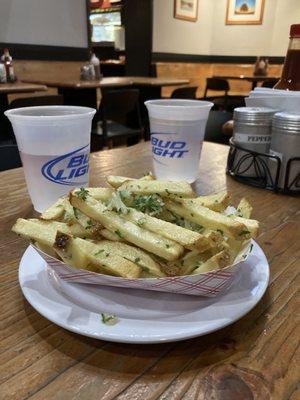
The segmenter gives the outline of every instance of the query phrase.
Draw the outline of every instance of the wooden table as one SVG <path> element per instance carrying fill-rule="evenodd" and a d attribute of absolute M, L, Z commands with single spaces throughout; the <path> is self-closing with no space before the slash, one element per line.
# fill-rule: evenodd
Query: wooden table
<path fill-rule="evenodd" d="M 18 263 L 28 243 L 9 230 L 17 217 L 32 217 L 33 210 L 27 193 L 22 168 L 0 173 L 1 181 L 0 193 L 1 247 L 1 373 L 0 399 L 11 400 L 107 400 L 111 399 L 126 400 L 197 400 L 297 400 L 300 394 L 297 382 L 299 375 L 299 323 L 297 326 L 297 314 L 299 307 L 295 293 L 299 285 L 299 199 L 240 184 L 224 174 L 228 147 L 206 142 L 203 147 L 199 177 L 195 185 L 199 194 L 212 193 L 226 188 L 238 198 L 246 195 L 254 207 L 254 217 L 260 220 L 262 227 L 258 242 L 265 252 L 270 264 L 271 276 L 269 288 L 261 301 L 250 313 L 234 324 L 219 331 L 205 336 L 181 342 L 155 345 L 131 345 L 107 343 L 71 333 L 53 324 L 34 311 L 24 298 L 18 284 Z M 110 150 L 91 155 L 91 185 L 100 185 L 104 183 L 104 176 L 111 173 L 138 177 L 151 168 L 150 143 L 142 143 L 131 148 Z"/>
<path fill-rule="evenodd" d="M 252 90 L 256 87 L 259 82 L 270 81 L 279 80 L 281 76 L 269 76 L 271 75 L 266 76 L 242 75 L 214 75 L 213 78 L 216 78 L 230 80 L 242 80 L 247 81 L 252 83 Z"/>
<path fill-rule="evenodd" d="M 133 77 L 105 77 L 97 81 L 66 80 L 62 80 L 44 79 L 40 80 L 31 79 L 30 82 L 47 85 L 49 87 L 56 87 L 60 94 L 64 95 L 64 103 L 70 105 L 88 105 L 95 108 L 97 107 L 97 100 L 96 89 L 100 89 L 124 87 L 138 87 L 141 93 L 141 98 L 143 101 L 147 99 L 160 97 L 161 87 L 166 86 L 177 86 L 190 83 L 188 79 L 166 78 L 142 77 Z M 77 93 L 79 89 L 81 93 Z"/>
<path fill-rule="evenodd" d="M 6 83 L 0 84 L 0 120 L 1 140 L 6 139 L 6 136 L 9 137 L 10 131 L 10 126 L 7 118 L 3 115 L 4 111 L 8 109 L 9 104 L 8 99 L 8 94 L 23 93 L 29 93 L 39 91 L 46 91 L 47 87 L 43 84 L 27 83 L 19 81 L 13 83 Z"/>

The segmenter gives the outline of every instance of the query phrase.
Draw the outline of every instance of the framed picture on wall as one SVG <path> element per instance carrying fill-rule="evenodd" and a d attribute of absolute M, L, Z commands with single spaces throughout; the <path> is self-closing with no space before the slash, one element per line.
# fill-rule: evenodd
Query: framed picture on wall
<path fill-rule="evenodd" d="M 264 8 L 264 0 L 227 0 L 226 23 L 228 25 L 235 25 L 262 24 Z"/>
<path fill-rule="evenodd" d="M 198 13 L 198 0 L 174 0 L 174 18 L 190 21 L 194 22 L 197 21 Z"/>

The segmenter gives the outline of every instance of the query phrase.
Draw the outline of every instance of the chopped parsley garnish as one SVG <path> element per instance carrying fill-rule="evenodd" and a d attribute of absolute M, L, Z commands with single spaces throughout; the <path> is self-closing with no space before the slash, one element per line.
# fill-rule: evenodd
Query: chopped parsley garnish
<path fill-rule="evenodd" d="M 80 188 L 80 191 L 79 189 L 76 193 L 75 191 L 76 196 L 84 201 L 86 200 L 88 195 L 89 195 L 89 191 L 83 188 Z"/>
<path fill-rule="evenodd" d="M 142 227 L 146 221 L 146 219 L 145 218 L 141 218 L 137 221 L 137 225 L 140 227 Z"/>
<path fill-rule="evenodd" d="M 168 195 L 170 195 L 172 193 L 166 188 L 165 190 Z"/>
<path fill-rule="evenodd" d="M 78 219 L 78 211 L 74 206 L 73 208 L 73 212 L 76 219 Z"/>
<path fill-rule="evenodd" d="M 218 200 L 216 199 L 215 198 L 214 203 L 218 203 Z"/>
<path fill-rule="evenodd" d="M 70 213 L 66 211 L 65 210 L 64 219 L 67 223 L 68 222 L 72 221 L 74 217 L 75 216 Z"/>
<path fill-rule="evenodd" d="M 113 324 L 117 322 L 117 318 L 113 315 L 102 313 L 101 314 L 101 320 L 103 324 L 113 325 Z"/>
<path fill-rule="evenodd" d="M 202 225 L 192 222 L 186 220 L 182 217 L 176 216 L 176 215 L 172 213 L 173 220 L 172 222 L 181 227 L 200 233 L 204 230 L 204 227 Z"/>
<path fill-rule="evenodd" d="M 151 194 L 149 195 L 144 195 L 136 196 L 134 204 L 134 207 L 138 210 L 153 216 L 159 215 L 163 210 L 164 203 L 160 196 L 159 196 L 155 194 Z"/>
<path fill-rule="evenodd" d="M 122 233 L 118 230 L 116 230 L 115 233 L 116 234 L 121 238 L 123 238 L 123 237 Z"/>
<path fill-rule="evenodd" d="M 218 229 L 216 230 L 220 233 L 221 233 L 222 236 L 224 233 L 222 230 Z"/>
<path fill-rule="evenodd" d="M 125 191 L 119 191 L 112 193 L 111 199 L 109 201 L 107 205 L 107 209 L 111 211 L 115 211 L 120 214 L 128 214 L 128 210 L 129 211 L 127 207 L 124 203 L 123 200 L 124 200 L 126 196 L 125 192 L 128 192 L 124 190 Z"/>
<path fill-rule="evenodd" d="M 239 237 L 240 236 L 246 235 L 250 233 L 248 230 L 243 230 L 239 233 Z"/>
<path fill-rule="evenodd" d="M 31 244 L 35 245 L 36 244 L 36 240 L 34 239 L 30 239 Z"/>
<path fill-rule="evenodd" d="M 94 256 L 97 256 L 104 252 L 104 249 L 102 249 L 98 250 L 95 254 L 94 252 Z"/>
<path fill-rule="evenodd" d="M 141 260 L 140 257 L 136 257 L 134 261 L 136 263 L 137 263 Z"/>
<path fill-rule="evenodd" d="M 194 217 L 194 214 L 193 213 L 189 214 L 193 217 Z"/>
<path fill-rule="evenodd" d="M 94 227 L 94 222 L 93 224 L 92 220 L 88 220 L 87 223 L 86 227 L 84 228 L 87 229 L 92 229 L 90 228 Z"/>
<path fill-rule="evenodd" d="M 64 206 L 62 204 L 58 204 L 54 207 L 61 208 Z"/>
<path fill-rule="evenodd" d="M 164 245 L 167 247 L 165 248 L 170 248 L 170 245 L 168 244 Z"/>
<path fill-rule="evenodd" d="M 110 253 L 106 253 L 105 256 L 108 257 L 110 256 Z"/>
<path fill-rule="evenodd" d="M 147 267 L 143 266 L 140 265 L 141 269 L 145 272 L 149 273 L 150 271 L 151 270 Z"/>

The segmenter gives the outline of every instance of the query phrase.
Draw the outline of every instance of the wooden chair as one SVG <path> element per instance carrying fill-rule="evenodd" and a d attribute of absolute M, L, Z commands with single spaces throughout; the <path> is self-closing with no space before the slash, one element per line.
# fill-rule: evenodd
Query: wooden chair
<path fill-rule="evenodd" d="M 271 79 L 269 80 L 263 81 L 262 85 L 260 86 L 268 88 L 273 88 L 278 81 L 278 79 Z"/>
<path fill-rule="evenodd" d="M 142 127 L 139 106 L 139 90 L 135 89 L 126 89 L 122 90 L 108 90 L 104 91 L 98 113 L 99 122 L 97 120 L 92 129 L 91 146 L 91 150 L 95 151 L 100 149 L 104 146 L 111 148 L 115 145 L 124 144 L 128 146 L 137 143 L 142 137 Z"/>
<path fill-rule="evenodd" d="M 15 99 L 10 102 L 9 107 L 10 109 L 15 108 L 27 107 L 38 106 L 60 105 L 63 105 L 63 96 L 61 95 L 47 95 L 43 96 L 39 96 L 20 98 Z"/>
<path fill-rule="evenodd" d="M 244 96 L 233 96 L 227 95 L 230 89 L 230 85 L 226 79 L 216 78 L 206 78 L 206 85 L 204 93 L 204 97 L 203 100 L 208 100 L 214 103 L 214 110 L 222 110 L 231 112 L 234 108 L 239 107 L 245 106 Z M 215 97 L 215 96 L 208 97 L 207 94 L 208 90 L 223 92 L 222 96 Z"/>
<path fill-rule="evenodd" d="M 196 94 L 198 87 L 196 86 L 189 86 L 185 87 L 181 87 L 174 90 L 171 95 L 171 98 L 180 99 L 196 99 Z"/>

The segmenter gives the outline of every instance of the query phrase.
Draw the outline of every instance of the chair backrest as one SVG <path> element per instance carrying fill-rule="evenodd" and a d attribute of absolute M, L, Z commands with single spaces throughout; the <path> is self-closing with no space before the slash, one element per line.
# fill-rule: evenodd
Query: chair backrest
<path fill-rule="evenodd" d="M 196 99 L 196 92 L 198 88 L 197 86 L 189 86 L 185 87 L 181 87 L 174 90 L 171 95 L 171 98 L 184 99 Z"/>
<path fill-rule="evenodd" d="M 103 120 L 110 120 L 125 124 L 126 124 L 127 120 L 128 114 L 133 113 L 138 113 L 138 119 L 139 117 L 139 89 L 121 89 L 119 90 L 106 90 L 102 92 L 102 97 L 100 106 L 99 111 L 100 118 Z"/>
<path fill-rule="evenodd" d="M 212 142 L 223 143 L 225 144 L 228 143 L 229 137 L 223 134 L 222 131 L 223 124 L 232 119 L 233 115 L 232 113 L 224 111 L 217 111 L 213 110 L 211 111 L 210 111 L 205 131 L 205 135 L 204 140 Z"/>
<path fill-rule="evenodd" d="M 61 95 L 47 95 L 43 96 L 39 96 L 20 98 L 12 100 L 10 104 L 9 103 L 9 108 L 13 108 L 28 107 L 34 106 L 55 105 L 63 105 L 63 96 Z"/>
<path fill-rule="evenodd" d="M 150 68 L 150 76 L 153 77 L 157 77 L 157 67 L 156 63 L 151 63 Z"/>
<path fill-rule="evenodd" d="M 22 165 L 17 145 L 0 145 L 0 171 L 3 171 L 15 168 L 21 167 Z"/>
<path fill-rule="evenodd" d="M 228 81 L 226 79 L 216 78 L 207 78 L 206 81 L 206 86 L 204 96 L 205 98 L 207 95 L 207 91 L 209 90 L 220 91 L 224 91 L 226 96 L 230 88 Z"/>
<path fill-rule="evenodd" d="M 273 88 L 278 81 L 278 79 L 271 79 L 269 80 L 263 81 L 262 85 L 260 86 L 268 88 Z"/>

